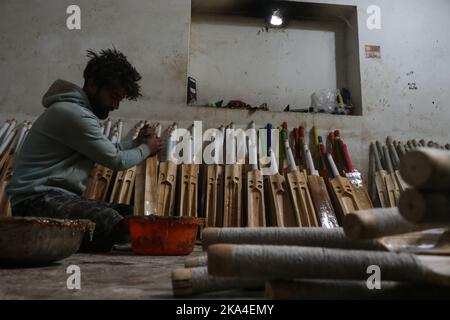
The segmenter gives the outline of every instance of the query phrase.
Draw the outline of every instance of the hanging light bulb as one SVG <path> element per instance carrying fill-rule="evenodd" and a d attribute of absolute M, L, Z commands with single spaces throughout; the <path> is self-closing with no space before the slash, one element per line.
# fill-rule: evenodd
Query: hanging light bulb
<path fill-rule="evenodd" d="M 281 26 L 283 23 L 283 19 L 280 10 L 279 11 L 278 9 L 273 11 L 270 21 L 270 24 L 274 26 Z"/>

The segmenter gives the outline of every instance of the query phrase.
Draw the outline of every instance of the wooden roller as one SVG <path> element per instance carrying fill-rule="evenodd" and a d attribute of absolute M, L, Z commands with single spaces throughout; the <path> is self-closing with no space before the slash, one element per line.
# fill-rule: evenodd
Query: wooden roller
<path fill-rule="evenodd" d="M 405 182 L 418 189 L 436 190 L 441 191 L 446 190 L 450 190 L 450 152 L 442 150 L 426 148 L 421 148 L 421 149 L 410 152 L 401 158 L 401 165 L 400 172 Z"/>
<path fill-rule="evenodd" d="M 412 283 L 425 283 L 446 286 L 450 286 L 450 257 L 430 256 L 417 256 L 413 254 L 351 250 L 303 247 L 216 244 L 208 248 L 208 271 L 210 275 L 216 276 L 264 278 L 269 280 L 278 279 L 334 279 L 357 280 L 367 280 L 368 276 L 366 271 L 369 266 L 375 265 L 380 268 L 383 281 L 402 281 Z"/>
<path fill-rule="evenodd" d="M 391 282 L 382 280 L 380 289 L 372 290 L 368 289 L 367 281 L 337 280 L 271 280 L 266 283 L 265 292 L 265 298 L 275 300 L 318 300 L 322 299 L 331 300 L 389 299 L 439 299 L 450 296 L 450 289 L 446 287 L 425 285 L 410 284 L 402 282 Z"/>
<path fill-rule="evenodd" d="M 243 278 L 217 277 L 209 275 L 208 272 L 207 267 L 196 267 L 198 268 L 182 269 L 177 269 L 172 272 L 172 284 L 174 297 L 183 297 L 205 293 L 212 292 L 235 289 L 257 289 L 264 290 L 265 279 Z"/>
<path fill-rule="evenodd" d="M 402 216 L 407 220 L 413 223 L 428 223 L 446 225 L 450 226 L 450 191 L 444 192 L 440 192 L 420 191 L 413 189 L 409 189 L 402 194 L 400 198 L 399 210 Z"/>
<path fill-rule="evenodd" d="M 194 268 L 203 266 L 207 266 L 207 255 L 201 255 L 203 256 L 199 256 L 192 258 L 188 258 L 186 259 L 184 264 L 185 268 Z"/>
<path fill-rule="evenodd" d="M 370 239 L 410 232 L 427 229 L 431 226 L 417 225 L 412 224 L 404 219 L 397 208 L 386 208 L 384 209 L 375 209 L 358 211 L 347 214 L 344 219 L 343 224 L 344 231 L 347 236 L 352 239 Z"/>
<path fill-rule="evenodd" d="M 324 247 L 350 249 L 373 250 L 383 250 L 377 242 L 369 240 L 356 241 L 347 237 L 342 228 L 335 228 L 329 229 L 317 227 L 315 228 L 292 228 L 272 227 L 270 228 L 207 228 L 203 230 L 202 240 L 203 250 L 207 250 L 209 246 L 220 243 L 237 244 L 255 244 L 301 246 Z"/>
<path fill-rule="evenodd" d="M 352 239 L 345 235 L 344 231 L 340 228 L 327 229 L 321 228 L 229 228 L 222 229 L 216 228 L 208 228 L 204 230 L 203 239 L 203 249 L 206 250 L 211 245 L 219 243 L 240 244 L 278 245 L 337 248 L 345 249 L 402 252 L 431 255 L 450 255 L 450 231 L 444 228 L 427 230 L 393 235 L 375 239 Z"/>

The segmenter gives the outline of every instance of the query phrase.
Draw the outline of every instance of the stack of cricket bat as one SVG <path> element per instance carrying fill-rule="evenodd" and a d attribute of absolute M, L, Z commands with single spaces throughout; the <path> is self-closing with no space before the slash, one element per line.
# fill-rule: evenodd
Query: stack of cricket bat
<path fill-rule="evenodd" d="M 11 210 L 8 196 L 5 191 L 6 187 L 12 176 L 16 160 L 16 157 L 22 146 L 23 142 L 32 126 L 32 122 L 25 121 L 21 124 L 17 124 L 16 119 L 12 119 L 5 122 L 0 129 L 0 216 L 11 216 Z"/>
<path fill-rule="evenodd" d="M 347 145 L 342 138 L 339 129 L 333 132 L 329 132 L 327 142 L 325 144 L 322 137 L 315 138 L 315 144 L 318 140 L 319 147 L 314 146 L 318 152 L 318 157 L 317 161 L 320 163 L 325 176 L 329 176 L 327 180 L 329 189 L 336 208 L 338 219 L 342 222 L 347 214 L 351 212 L 373 208 L 367 189 L 360 172 L 353 166 Z"/>

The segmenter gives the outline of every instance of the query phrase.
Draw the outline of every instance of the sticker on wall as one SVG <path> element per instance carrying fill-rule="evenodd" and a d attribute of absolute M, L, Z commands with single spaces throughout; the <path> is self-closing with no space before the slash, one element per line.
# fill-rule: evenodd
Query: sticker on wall
<path fill-rule="evenodd" d="M 365 53 L 366 59 L 381 59 L 381 50 L 380 46 L 370 45 L 365 45 Z"/>

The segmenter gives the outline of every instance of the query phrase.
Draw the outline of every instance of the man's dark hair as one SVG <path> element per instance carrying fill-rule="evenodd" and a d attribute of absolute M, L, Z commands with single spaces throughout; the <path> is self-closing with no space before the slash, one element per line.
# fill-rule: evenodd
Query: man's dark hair
<path fill-rule="evenodd" d="M 141 75 L 137 71 L 130 63 L 124 54 L 115 49 L 107 49 L 105 50 L 101 50 L 98 54 L 91 50 L 87 50 L 87 55 L 90 59 L 84 71 L 83 75 L 86 83 L 89 79 L 93 79 L 99 87 L 112 84 L 116 81 L 126 90 L 126 98 L 130 100 L 135 100 L 141 96 L 140 90 L 141 88 L 137 82 L 141 79 Z"/>

